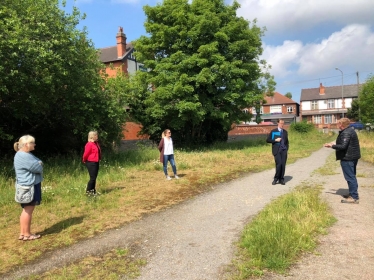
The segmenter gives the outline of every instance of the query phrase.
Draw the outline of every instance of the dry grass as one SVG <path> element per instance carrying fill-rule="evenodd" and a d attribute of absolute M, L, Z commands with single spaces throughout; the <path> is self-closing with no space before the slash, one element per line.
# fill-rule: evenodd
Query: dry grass
<path fill-rule="evenodd" d="M 374 163 L 374 134 L 373 132 L 369 132 L 363 131 L 359 133 L 358 132 L 359 138 L 361 151 L 362 159 L 365 161 L 372 163 Z"/>
<path fill-rule="evenodd" d="M 44 182 L 43 203 L 37 207 L 33 217 L 33 231 L 41 233 L 43 237 L 39 240 L 31 242 L 21 242 L 17 240 L 19 228 L 18 220 L 21 209 L 17 203 L 2 203 L 0 207 L 3 214 L 0 218 L 0 231 L 2 238 L 0 242 L 0 273 L 5 273 L 13 268 L 36 259 L 48 251 L 67 246 L 106 230 L 118 227 L 127 223 L 138 219 L 146 213 L 155 212 L 211 189 L 215 184 L 239 177 L 241 173 L 256 172 L 274 167 L 274 162 L 270 146 L 262 140 L 250 141 L 216 146 L 209 149 L 198 151 L 185 151 L 177 150 L 175 154 L 180 180 L 165 181 L 161 164 L 157 161 L 158 151 L 154 149 L 139 151 L 137 159 L 140 163 L 134 164 L 108 163 L 104 161 L 101 165 L 98 180 L 97 189 L 103 194 L 97 197 L 87 197 L 83 195 L 87 178 L 86 170 L 70 162 L 70 166 L 62 171 L 55 167 L 46 170 L 46 177 Z M 323 143 L 331 140 L 328 135 L 317 134 L 313 136 L 309 135 L 301 136 L 290 133 L 291 149 L 289 153 L 289 164 L 299 158 L 307 156 L 313 151 L 321 147 Z M 4 190 L 8 201 L 12 201 L 14 193 L 12 180 L 10 178 L 5 187 L 0 185 Z M 145 160 L 139 161 L 140 156 Z"/>

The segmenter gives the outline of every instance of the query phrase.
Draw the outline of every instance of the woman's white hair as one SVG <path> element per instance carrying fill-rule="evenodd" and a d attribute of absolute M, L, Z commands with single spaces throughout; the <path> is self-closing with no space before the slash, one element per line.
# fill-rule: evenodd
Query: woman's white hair
<path fill-rule="evenodd" d="M 98 135 L 97 131 L 90 131 L 88 134 L 88 140 L 89 142 L 93 142 L 93 139 L 95 135 L 97 136 Z"/>
<path fill-rule="evenodd" d="M 21 137 L 20 137 L 18 141 L 19 142 L 15 142 L 13 148 L 14 146 L 14 150 L 17 152 L 25 146 L 25 144 L 33 142 L 35 142 L 35 138 L 33 136 L 29 135 L 25 135 Z"/>

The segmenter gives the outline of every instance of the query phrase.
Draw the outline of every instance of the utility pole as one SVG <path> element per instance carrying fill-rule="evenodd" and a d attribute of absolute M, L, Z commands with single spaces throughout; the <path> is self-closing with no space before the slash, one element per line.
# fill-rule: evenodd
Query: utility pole
<path fill-rule="evenodd" d="M 359 77 L 359 73 L 358 71 L 356 72 L 357 78 L 357 87 L 358 101 L 359 121 L 361 121 L 360 105 L 359 103 L 360 97 L 360 88 Z"/>
<path fill-rule="evenodd" d="M 344 86 L 343 75 L 343 71 L 338 68 L 334 68 L 337 70 L 341 72 L 342 78 L 342 87 L 341 85 L 342 91 L 342 116 L 344 119 L 344 96 L 343 98 L 344 94 L 344 89 L 343 84 Z"/>

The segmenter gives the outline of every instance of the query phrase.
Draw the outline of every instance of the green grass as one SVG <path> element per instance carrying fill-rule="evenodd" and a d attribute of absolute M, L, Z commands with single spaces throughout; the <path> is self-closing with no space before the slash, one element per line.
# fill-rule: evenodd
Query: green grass
<path fill-rule="evenodd" d="M 0 218 L 0 273 L 4 273 L 14 268 L 35 260 L 46 252 L 68 246 L 106 230 L 115 228 L 140 218 L 145 214 L 155 212 L 211 189 L 214 184 L 237 178 L 243 173 L 257 172 L 274 167 L 274 160 L 271 151 L 271 145 L 266 143 L 265 138 L 259 139 L 212 145 L 211 147 L 194 150 L 176 149 L 175 156 L 180 180 L 173 180 L 166 183 L 159 160 L 159 153 L 156 148 L 144 147 L 134 150 L 117 153 L 109 153 L 104 151 L 103 160 L 100 165 L 97 188 L 102 195 L 95 197 L 84 196 L 88 175 L 85 167 L 81 162 L 81 155 L 64 157 L 42 158 L 44 163 L 43 200 L 41 205 L 36 208 L 33 216 L 32 231 L 42 234 L 43 238 L 33 242 L 18 242 L 20 206 L 14 202 L 14 174 L 12 160 L 3 160 L 0 165 L 0 210 L 3 214 Z M 322 147 L 323 143 L 332 141 L 335 137 L 315 132 L 301 135 L 289 132 L 290 146 L 288 164 L 302 157 L 308 156 L 314 151 Z"/>
<path fill-rule="evenodd" d="M 321 188 L 317 186 L 300 187 L 289 193 L 279 198 L 264 208 L 250 224 L 244 229 L 239 245 L 241 255 L 235 262 L 236 272 L 232 274 L 232 279 L 247 279 L 252 276 L 261 276 L 267 270 L 271 270 L 283 274 L 302 252 L 311 251 L 316 247 L 316 239 L 317 235 L 326 233 L 326 228 L 336 221 L 330 212 L 327 204 L 321 201 L 319 196 Z"/>

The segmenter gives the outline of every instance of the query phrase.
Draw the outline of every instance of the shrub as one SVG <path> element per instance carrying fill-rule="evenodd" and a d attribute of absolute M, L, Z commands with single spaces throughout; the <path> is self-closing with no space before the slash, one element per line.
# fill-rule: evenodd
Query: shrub
<path fill-rule="evenodd" d="M 293 131 L 301 133 L 306 133 L 310 132 L 315 129 L 314 125 L 311 123 L 307 123 L 306 121 L 302 121 L 304 122 L 292 123 L 290 126 L 290 130 Z"/>

